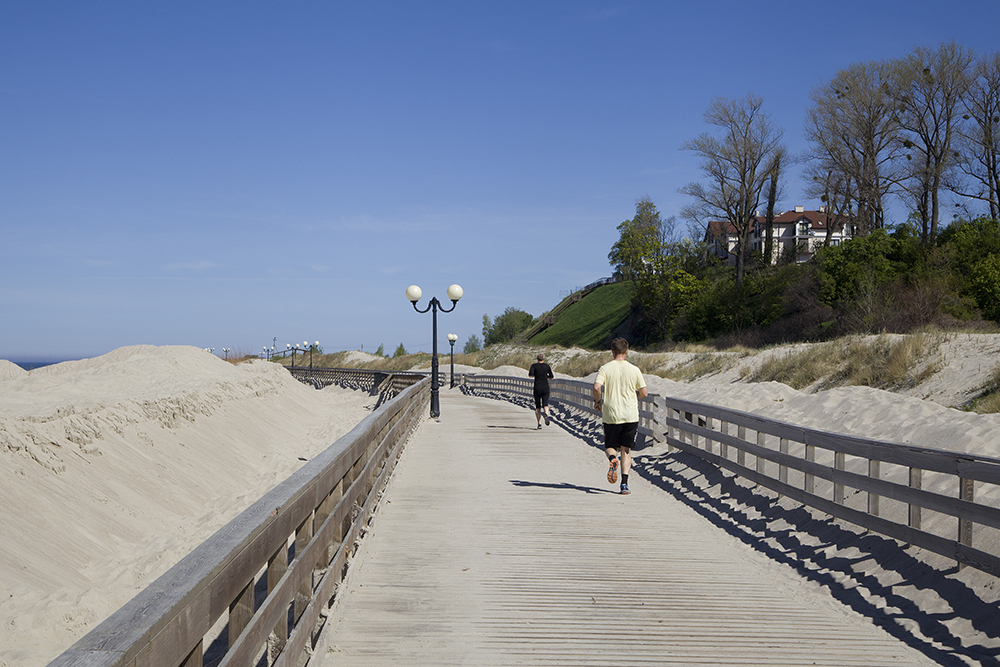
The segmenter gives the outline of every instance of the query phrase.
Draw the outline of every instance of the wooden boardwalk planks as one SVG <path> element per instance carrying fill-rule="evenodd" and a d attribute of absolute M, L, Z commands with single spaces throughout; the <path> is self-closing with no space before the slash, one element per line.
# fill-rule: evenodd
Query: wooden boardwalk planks
<path fill-rule="evenodd" d="M 636 475 L 631 476 L 632 495 L 622 497 L 607 480 L 604 454 L 555 425 L 536 432 L 533 413 L 505 402 L 464 396 L 455 390 L 441 392 L 441 421 L 423 421 L 408 445 L 334 607 L 313 661 L 318 665 L 837 665 L 929 665 L 938 664 L 835 601 L 822 589 L 719 530 Z"/>

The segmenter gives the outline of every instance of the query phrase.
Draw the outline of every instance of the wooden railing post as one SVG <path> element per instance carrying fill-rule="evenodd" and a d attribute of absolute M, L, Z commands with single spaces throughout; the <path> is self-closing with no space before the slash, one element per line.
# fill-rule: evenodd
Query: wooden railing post
<path fill-rule="evenodd" d="M 963 545 L 971 547 L 973 539 L 973 522 L 965 518 L 960 515 L 958 519 L 958 542 Z M 960 499 L 970 503 L 974 502 L 974 480 L 962 478 L 960 478 L 959 483 L 960 495 Z M 960 562 L 958 564 L 959 569 L 964 568 L 964 563 Z"/>
<path fill-rule="evenodd" d="M 879 516 L 879 506 L 880 496 L 877 494 L 870 491 L 868 493 L 868 514 L 875 516 Z M 868 465 L 868 477 L 875 479 L 880 479 L 880 461 L 876 460 L 870 459 Z"/>
<path fill-rule="evenodd" d="M 737 453 L 737 462 L 739 466 L 745 467 L 746 461 L 745 462 L 746 453 L 745 449 L 741 447 Z M 742 425 L 738 425 L 737 432 L 737 438 L 746 443 L 746 428 Z"/>
<path fill-rule="evenodd" d="M 254 610 L 254 579 L 250 580 L 234 601 L 230 603 L 228 625 L 228 644 L 230 648 L 247 626 L 252 618 Z"/>
<path fill-rule="evenodd" d="M 667 405 L 665 408 L 665 417 L 668 422 L 667 429 L 668 444 L 667 449 L 668 454 L 674 452 L 674 447 L 669 444 L 669 439 L 675 439 L 676 437 L 677 431 L 673 425 L 669 422 L 674 419 L 675 410 Z"/>
<path fill-rule="evenodd" d="M 908 526 L 917 530 L 921 530 L 922 517 L 921 506 L 914 504 L 908 504 Z M 909 487 L 918 490 L 922 489 L 922 470 L 918 468 L 909 467 Z"/>
<path fill-rule="evenodd" d="M 723 440 L 720 440 L 720 456 L 724 459 L 728 459 L 729 451 L 729 444 Z M 720 421 L 720 426 L 719 430 L 722 435 L 727 436 L 729 429 L 729 423 L 726 421 Z"/>
<path fill-rule="evenodd" d="M 810 494 L 815 494 L 815 476 L 807 472 L 804 476 L 804 491 Z M 805 460 L 809 462 L 815 462 L 815 452 L 816 448 L 815 445 L 805 445 Z"/>
<path fill-rule="evenodd" d="M 845 488 L 843 484 L 839 483 L 834 483 L 834 503 L 842 505 L 845 503 Z M 845 470 L 846 462 L 846 455 L 842 452 L 834 452 L 834 468 L 837 470 Z"/>
<path fill-rule="evenodd" d="M 788 467 L 784 465 L 779 465 L 779 481 L 782 483 L 787 483 L 788 479 Z M 780 438 L 779 443 L 779 452 L 787 455 L 789 452 L 789 441 L 785 438 Z"/>
<path fill-rule="evenodd" d="M 272 593 L 280 580 L 288 569 L 288 550 L 287 543 L 283 542 L 277 551 L 268 561 L 267 574 L 267 584 L 268 596 Z M 272 657 L 278 653 L 284 646 L 287 640 L 288 634 L 287 613 L 283 613 L 274 628 L 272 635 L 274 642 L 274 650 Z"/>
<path fill-rule="evenodd" d="M 199 641 L 189 654 L 187 656 L 181 664 L 180 667 L 202 667 L 203 663 L 203 641 Z"/>
<path fill-rule="evenodd" d="M 758 455 L 756 458 L 756 471 L 763 475 L 765 472 L 765 465 L 766 459 Z M 756 441 L 759 448 L 765 448 L 766 440 L 766 435 L 763 431 L 758 431 Z"/>
<path fill-rule="evenodd" d="M 296 559 L 300 558 L 302 554 L 311 541 L 314 533 L 313 520 L 313 516 L 311 513 L 296 530 L 295 535 L 295 549 Z M 294 621 L 297 623 L 303 612 L 309 603 L 312 597 L 312 576 L 304 578 L 294 600 L 293 613 Z"/>

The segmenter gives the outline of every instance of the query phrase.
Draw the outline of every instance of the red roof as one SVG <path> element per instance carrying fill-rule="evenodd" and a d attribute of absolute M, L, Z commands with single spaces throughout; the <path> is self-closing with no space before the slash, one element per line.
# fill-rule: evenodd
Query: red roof
<path fill-rule="evenodd" d="M 827 213 L 819 211 L 802 211 L 790 210 L 775 216 L 773 223 L 783 225 L 795 224 L 805 221 L 810 222 L 810 229 L 826 229 Z M 721 238 L 723 231 L 729 236 L 736 235 L 736 228 L 730 221 L 709 221 L 708 232 L 716 238 Z M 757 223 L 763 224 L 766 216 L 757 216 L 751 226 L 752 234 Z"/>

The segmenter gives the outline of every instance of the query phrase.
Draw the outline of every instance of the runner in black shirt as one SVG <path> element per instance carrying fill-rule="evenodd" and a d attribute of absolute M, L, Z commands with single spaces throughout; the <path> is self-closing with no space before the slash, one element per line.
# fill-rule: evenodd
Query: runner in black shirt
<path fill-rule="evenodd" d="M 546 426 L 550 424 L 550 420 L 548 412 L 548 406 L 550 390 L 548 380 L 555 377 L 549 365 L 544 362 L 544 354 L 540 353 L 536 356 L 538 361 L 531 366 L 529 370 L 529 377 L 534 377 L 534 387 L 533 392 L 535 404 L 535 415 L 538 423 L 537 429 L 541 429 L 543 413 Z"/>

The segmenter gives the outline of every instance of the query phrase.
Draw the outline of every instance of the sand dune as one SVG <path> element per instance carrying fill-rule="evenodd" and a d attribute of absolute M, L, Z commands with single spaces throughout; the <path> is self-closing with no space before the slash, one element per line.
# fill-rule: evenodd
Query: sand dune
<path fill-rule="evenodd" d="M 46 664 L 259 497 L 354 426 L 370 411 L 375 399 L 363 393 L 331 388 L 319 392 L 300 383 L 276 365 L 261 361 L 234 366 L 198 348 L 137 346 L 120 349 L 98 358 L 59 364 L 30 372 L 8 373 L 0 383 L 0 522 L 0 665 L 11 667 Z"/>

